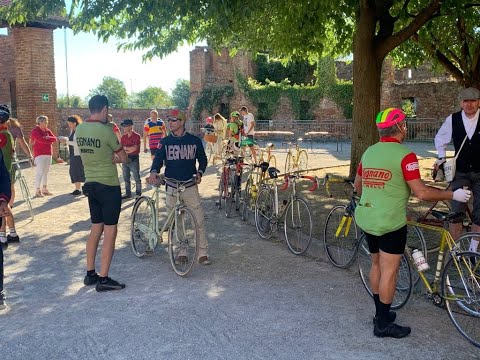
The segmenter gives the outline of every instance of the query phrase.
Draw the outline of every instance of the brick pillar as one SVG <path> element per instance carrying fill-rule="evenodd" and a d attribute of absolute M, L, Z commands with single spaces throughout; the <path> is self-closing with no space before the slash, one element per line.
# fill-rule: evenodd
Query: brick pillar
<path fill-rule="evenodd" d="M 12 28 L 15 50 L 16 93 L 17 105 L 17 116 L 24 128 L 25 137 L 28 139 L 31 131 L 36 125 L 35 118 L 40 115 L 46 115 L 49 119 L 49 123 L 48 127 L 57 135 L 57 124 L 58 116 L 56 92 L 54 57 L 53 30 L 47 29 L 28 27 Z M 42 94 L 48 94 L 48 102 L 42 98 Z M 54 143 L 54 156 L 56 147 Z"/>

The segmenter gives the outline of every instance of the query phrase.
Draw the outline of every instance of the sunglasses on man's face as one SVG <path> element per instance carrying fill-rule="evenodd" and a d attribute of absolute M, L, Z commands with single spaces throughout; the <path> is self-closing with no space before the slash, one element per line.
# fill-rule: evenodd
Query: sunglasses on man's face
<path fill-rule="evenodd" d="M 168 118 L 168 122 L 176 122 L 180 120 L 176 118 Z"/>

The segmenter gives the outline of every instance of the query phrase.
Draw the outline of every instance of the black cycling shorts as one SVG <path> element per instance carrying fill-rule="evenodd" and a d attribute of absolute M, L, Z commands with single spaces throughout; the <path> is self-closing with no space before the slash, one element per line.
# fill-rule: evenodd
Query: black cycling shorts
<path fill-rule="evenodd" d="M 378 236 L 366 233 L 365 233 L 369 247 L 370 253 L 377 253 L 381 250 L 386 253 L 391 254 L 395 254 L 399 255 L 404 253 L 407 237 L 407 225 L 397 230 Z"/>
<path fill-rule="evenodd" d="M 95 182 L 84 183 L 83 192 L 88 198 L 91 220 L 92 224 L 98 224 L 102 223 L 106 225 L 117 225 L 121 208 L 121 190 L 120 186 L 110 186 Z"/>

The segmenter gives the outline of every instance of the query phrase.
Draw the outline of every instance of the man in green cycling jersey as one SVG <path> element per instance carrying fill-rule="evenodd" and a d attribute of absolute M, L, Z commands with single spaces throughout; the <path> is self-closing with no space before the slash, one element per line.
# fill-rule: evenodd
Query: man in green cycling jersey
<path fill-rule="evenodd" d="M 396 281 L 402 255 L 405 249 L 407 236 L 406 215 L 406 206 L 412 190 L 420 200 L 428 201 L 447 200 L 453 199 L 462 202 L 467 202 L 471 195 L 469 190 L 459 189 L 454 192 L 441 190 L 425 185 L 420 176 L 418 160 L 415 154 L 402 144 L 407 134 L 407 124 L 404 113 L 400 109 L 390 108 L 379 113 L 376 120 L 380 141 L 367 149 L 362 157 L 355 180 L 355 189 L 362 196 L 355 211 L 356 222 L 366 235 L 372 260 L 372 265 L 369 278 L 376 309 L 374 320 L 374 335 L 378 337 L 387 337 L 402 338 L 409 335 L 411 331 L 410 327 L 401 326 L 394 323 L 396 314 L 390 310 L 396 288 Z"/>

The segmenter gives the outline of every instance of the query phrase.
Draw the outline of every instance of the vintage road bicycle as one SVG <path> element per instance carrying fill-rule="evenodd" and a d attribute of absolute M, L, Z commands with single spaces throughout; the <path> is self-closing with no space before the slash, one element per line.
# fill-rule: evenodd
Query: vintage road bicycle
<path fill-rule="evenodd" d="M 258 234 L 262 238 L 267 239 L 283 225 L 286 243 L 291 252 L 297 255 L 305 253 L 311 243 L 312 227 L 312 220 L 310 208 L 305 200 L 297 195 L 296 183 L 300 179 L 309 179 L 313 184 L 308 190 L 313 192 L 316 188 L 317 184 L 314 178 L 310 176 L 302 176 L 297 173 L 285 174 L 283 183 L 280 189 L 281 191 L 291 188 L 287 198 L 281 204 L 279 203 L 278 188 L 276 181 L 280 172 L 277 168 L 268 168 L 270 180 L 262 182 L 261 187 L 256 200 L 255 211 L 255 222 Z"/>
<path fill-rule="evenodd" d="M 428 225 L 421 223 L 408 221 L 407 224 L 417 229 L 438 232 L 441 236 L 436 264 L 433 268 L 434 272 L 433 278 L 427 278 L 426 272 L 419 270 L 412 255 L 414 249 L 407 244 L 400 266 L 392 308 L 397 309 L 405 305 L 410 297 L 412 289 L 415 285 L 415 278 L 420 279 L 426 290 L 427 297 L 434 305 L 446 308 L 449 316 L 454 325 L 461 334 L 476 347 L 480 347 L 480 252 L 467 251 L 472 237 L 479 238 L 480 233 L 465 233 L 454 241 L 448 230 L 448 224 L 458 214 L 452 213 L 443 217 L 443 227 Z M 359 248 L 358 259 L 359 273 L 362 281 L 368 293 L 372 296 L 368 276 L 371 264 L 371 258 L 365 236 L 361 237 Z M 424 252 L 424 257 L 428 255 Z"/>
<path fill-rule="evenodd" d="M 27 184 L 26 180 L 21 171 L 21 163 L 27 163 L 31 164 L 29 159 L 20 160 L 14 156 L 13 160 L 12 165 L 15 171 L 15 183 L 18 183 L 21 191 L 22 197 L 28 208 L 31 220 L 35 219 L 34 218 L 34 213 L 31 201 L 32 197 Z"/>
<path fill-rule="evenodd" d="M 300 148 L 300 144 L 303 140 L 302 138 L 298 138 L 296 142 L 292 142 L 288 143 L 288 147 L 285 164 L 285 173 L 287 174 L 296 171 L 304 171 L 308 169 L 308 155 L 306 150 Z"/>
<path fill-rule="evenodd" d="M 185 185 L 190 183 L 196 178 L 183 182 L 159 176 L 159 180 L 151 196 L 142 196 L 137 199 L 134 204 L 131 219 L 131 247 L 133 252 L 136 256 L 141 258 L 147 254 L 152 254 L 158 244 L 163 242 L 163 235 L 166 231 L 168 235 L 167 245 L 169 258 L 174 271 L 180 276 L 185 277 L 190 273 L 197 260 L 197 256 L 199 248 L 199 237 L 197 221 L 192 211 L 183 202 L 181 195 L 186 189 Z M 166 218 L 162 226 L 159 223 L 158 217 L 159 195 L 162 194 L 169 196 L 174 196 L 176 200 L 175 206 L 168 210 Z M 176 189 L 171 193 L 159 188 L 167 182 L 175 184 Z"/>

